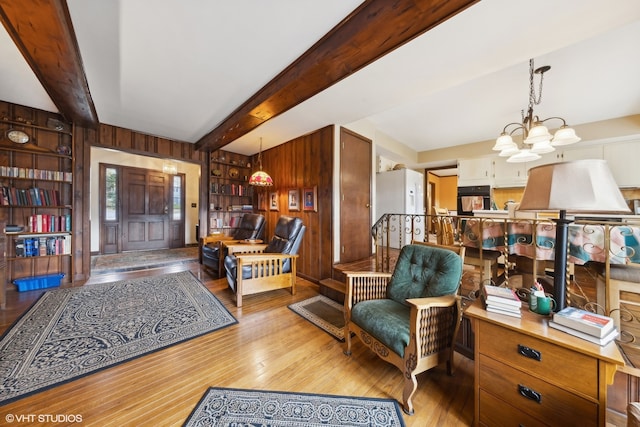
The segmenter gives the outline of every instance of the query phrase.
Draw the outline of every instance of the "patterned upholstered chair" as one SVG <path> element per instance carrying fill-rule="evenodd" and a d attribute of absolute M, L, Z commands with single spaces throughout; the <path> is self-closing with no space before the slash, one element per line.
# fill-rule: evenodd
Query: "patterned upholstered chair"
<path fill-rule="evenodd" d="M 285 216 L 280 216 L 274 231 L 274 235 L 268 245 L 249 245 L 245 244 L 227 245 L 229 252 L 224 261 L 229 287 L 236 293 L 236 306 L 241 308 L 243 296 L 282 288 L 291 288 L 291 294 L 295 294 L 296 266 L 297 255 L 306 228 L 300 218 Z"/>
<path fill-rule="evenodd" d="M 411 399 L 417 387 L 416 375 L 446 361 L 448 374 L 453 373 L 453 346 L 462 316 L 460 297 L 456 295 L 461 280 L 463 259 L 460 254 L 448 249 L 426 245 L 411 244 L 402 248 L 393 273 L 367 272 L 347 273 L 347 285 L 345 301 L 345 319 L 346 355 L 351 355 L 352 333 L 380 357 L 400 369 L 404 377 L 403 404 L 405 413 L 412 414 L 414 410 Z"/>
<path fill-rule="evenodd" d="M 237 243 L 247 239 L 262 239 L 264 235 L 265 219 L 263 215 L 250 213 L 245 213 L 232 236 L 221 235 L 217 236 L 208 236 L 201 239 L 200 250 L 200 263 L 209 268 L 215 278 L 221 278 L 224 271 L 223 264 L 224 258 L 227 253 L 226 245 Z"/>

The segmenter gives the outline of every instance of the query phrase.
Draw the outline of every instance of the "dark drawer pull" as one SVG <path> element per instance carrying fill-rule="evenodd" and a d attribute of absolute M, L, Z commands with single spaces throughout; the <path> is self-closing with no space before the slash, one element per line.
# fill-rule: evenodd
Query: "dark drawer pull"
<path fill-rule="evenodd" d="M 518 347 L 518 353 L 526 357 L 537 361 L 541 361 L 541 352 L 540 352 L 529 347 L 524 346 L 519 344 Z"/>
<path fill-rule="evenodd" d="M 534 401 L 538 403 L 542 403 L 541 402 L 542 397 L 541 394 L 527 387 L 522 385 L 518 385 L 519 393 L 524 397 Z"/>

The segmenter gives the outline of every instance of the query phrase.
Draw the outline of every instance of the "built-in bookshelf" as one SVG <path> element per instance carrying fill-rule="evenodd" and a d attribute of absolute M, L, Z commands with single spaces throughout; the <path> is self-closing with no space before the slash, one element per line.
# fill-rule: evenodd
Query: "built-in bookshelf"
<path fill-rule="evenodd" d="M 227 234 L 232 234 L 243 214 L 254 210 L 254 188 L 247 183 L 252 172 L 251 157 L 220 150 L 211 153 L 210 160 L 208 234 L 218 233 Z"/>
<path fill-rule="evenodd" d="M 6 112 L 0 112 L 0 221 L 5 222 L 7 281 L 51 274 L 65 274 L 64 282 L 73 281 L 72 215 L 74 157 L 71 151 L 73 138 L 71 125 L 53 118 L 43 119 L 38 113 L 33 120 L 18 117 L 10 118 Z M 15 138 L 15 131 L 19 132 L 19 138 Z M 45 120 L 41 124 L 36 120 Z"/>

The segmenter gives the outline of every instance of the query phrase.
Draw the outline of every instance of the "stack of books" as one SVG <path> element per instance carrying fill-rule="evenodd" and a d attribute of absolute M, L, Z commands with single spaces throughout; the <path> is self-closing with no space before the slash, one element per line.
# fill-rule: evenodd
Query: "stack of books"
<path fill-rule="evenodd" d="M 566 308 L 554 314 L 552 320 L 549 321 L 549 326 L 586 340 L 603 346 L 614 340 L 618 336 L 618 332 L 611 317 L 606 316 L 574 307 L 566 307 Z"/>
<path fill-rule="evenodd" d="M 520 300 L 512 289 L 504 287 L 500 287 L 491 285 L 485 285 L 483 288 L 483 296 L 485 303 L 486 310 L 489 312 L 497 313 L 519 318 L 521 317 L 520 309 L 522 304 Z"/>

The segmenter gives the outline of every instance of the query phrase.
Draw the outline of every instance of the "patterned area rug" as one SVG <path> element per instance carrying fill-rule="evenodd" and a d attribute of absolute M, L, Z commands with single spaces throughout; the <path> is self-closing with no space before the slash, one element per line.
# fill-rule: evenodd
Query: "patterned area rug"
<path fill-rule="evenodd" d="M 238 322 L 216 297 L 188 271 L 166 275 L 48 291 L 6 332 L 0 341 L 0 405 L 134 358 L 231 325 Z"/>
<path fill-rule="evenodd" d="M 342 426 L 361 426 L 386 427 L 405 426 L 398 403 L 394 400 L 389 399 L 352 397 L 297 393 L 247 390 L 211 387 L 205 394 L 184 425 L 189 426 L 268 426 L 272 427 L 311 426 L 323 427 Z"/>
<path fill-rule="evenodd" d="M 155 268 L 172 264 L 186 262 L 194 261 L 198 259 L 198 246 L 193 247 L 129 252 L 125 253 L 104 255 L 91 256 L 91 275 Z"/>
<path fill-rule="evenodd" d="M 322 295 L 313 297 L 288 306 L 291 310 L 298 314 L 307 320 L 341 341 L 345 341 L 344 330 L 344 306 Z"/>

